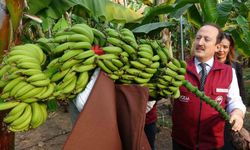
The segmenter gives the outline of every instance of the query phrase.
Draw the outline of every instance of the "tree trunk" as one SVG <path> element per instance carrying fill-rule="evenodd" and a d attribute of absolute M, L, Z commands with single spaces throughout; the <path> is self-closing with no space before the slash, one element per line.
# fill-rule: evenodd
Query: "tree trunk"
<path fill-rule="evenodd" d="M 7 113 L 7 111 L 1 111 L 0 114 L 0 124 L 1 122 L 0 127 L 0 150 L 14 150 L 15 148 L 14 149 L 15 143 L 14 145 L 15 141 L 15 137 L 14 139 L 15 135 L 14 132 L 11 132 L 7 130 L 7 126 L 3 123 L 3 119 L 4 117 Z"/>

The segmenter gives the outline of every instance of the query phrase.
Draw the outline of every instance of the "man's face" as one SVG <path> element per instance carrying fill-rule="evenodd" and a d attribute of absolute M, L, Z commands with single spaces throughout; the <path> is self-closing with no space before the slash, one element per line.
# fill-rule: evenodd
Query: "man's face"
<path fill-rule="evenodd" d="M 219 47 L 219 44 L 216 44 L 216 42 L 217 36 L 219 32 L 217 28 L 214 27 L 209 25 L 204 25 L 206 26 L 201 27 L 197 33 L 196 36 L 194 43 L 194 55 L 200 60 L 198 61 L 204 62 L 208 60 L 213 57 L 215 52 L 216 52 L 218 47 Z"/>

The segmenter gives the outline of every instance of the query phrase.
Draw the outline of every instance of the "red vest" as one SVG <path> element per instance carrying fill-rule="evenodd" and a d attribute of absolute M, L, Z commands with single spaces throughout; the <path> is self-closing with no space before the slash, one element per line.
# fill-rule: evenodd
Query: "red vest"
<path fill-rule="evenodd" d="M 174 101 L 173 112 L 173 121 L 172 136 L 175 141 L 180 144 L 184 146 L 189 148 L 194 149 L 198 146 L 202 150 L 208 149 L 221 148 L 224 144 L 224 125 L 225 123 L 223 119 L 216 110 L 204 102 L 199 99 L 196 95 L 190 92 L 184 87 L 180 87 L 181 95 L 179 99 Z M 214 64 L 207 76 L 205 83 L 204 90 L 205 94 L 218 102 L 224 109 L 227 102 L 227 92 L 232 80 L 232 68 L 228 65 L 223 64 L 215 59 Z M 195 68 L 194 59 L 193 59 L 188 62 L 187 73 L 184 78 L 193 84 L 192 85 L 199 87 L 199 76 Z"/>

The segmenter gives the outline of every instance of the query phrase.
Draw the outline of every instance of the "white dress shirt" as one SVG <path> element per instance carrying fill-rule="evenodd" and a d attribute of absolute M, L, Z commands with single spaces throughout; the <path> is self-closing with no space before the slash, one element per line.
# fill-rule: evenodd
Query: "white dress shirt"
<path fill-rule="evenodd" d="M 232 68 L 233 74 L 232 81 L 229 87 L 227 97 L 228 104 L 227 105 L 227 112 L 230 113 L 235 109 L 237 108 L 240 109 L 245 115 L 246 109 L 246 108 L 242 101 L 239 90 L 238 83 L 236 75 L 235 70 L 236 69 Z M 206 68 L 208 74 L 213 65 L 214 61 L 214 57 L 213 57 L 206 62 Z M 201 66 L 198 64 L 202 63 L 196 58 L 195 59 L 195 66 L 198 73 L 201 71 Z"/>

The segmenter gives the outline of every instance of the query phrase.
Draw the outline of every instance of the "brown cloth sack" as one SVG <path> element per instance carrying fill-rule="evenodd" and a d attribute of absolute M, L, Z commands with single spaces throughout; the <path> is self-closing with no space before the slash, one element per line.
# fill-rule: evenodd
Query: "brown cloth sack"
<path fill-rule="evenodd" d="M 239 132 L 236 132 L 232 131 L 232 142 L 236 150 L 250 150 L 250 135 L 248 131 L 243 127 Z"/>
<path fill-rule="evenodd" d="M 104 72 L 100 72 L 89 98 L 78 118 L 64 146 L 63 150 L 141 150 L 139 149 L 147 150 L 151 150 L 149 145 L 143 129 L 144 127 L 145 119 L 146 103 L 148 99 L 148 89 L 134 85 L 115 85 L 113 81 L 106 76 Z"/>

